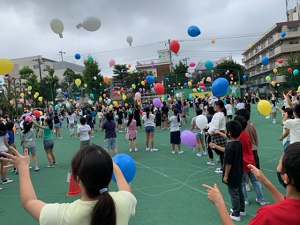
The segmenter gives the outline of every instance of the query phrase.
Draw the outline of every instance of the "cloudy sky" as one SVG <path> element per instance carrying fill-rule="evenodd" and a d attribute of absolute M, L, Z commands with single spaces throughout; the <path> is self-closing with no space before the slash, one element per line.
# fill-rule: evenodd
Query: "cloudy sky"
<path fill-rule="evenodd" d="M 153 0 L 149 1 L 141 0 L 88 0 L 84 1 L 74 0 L 14 0 L 10 1 L 0 0 L 0 58 L 18 58 L 38 55 L 60 61 L 59 51 L 65 51 L 64 60 L 82 65 L 82 61 L 75 61 L 74 54 L 79 53 L 84 57 L 90 53 L 99 63 L 104 76 L 112 76 L 112 71 L 109 67 L 108 63 L 110 59 L 115 59 L 118 64 L 134 64 L 138 61 L 158 58 L 157 50 L 166 49 L 165 43 L 168 39 L 175 40 L 182 40 L 180 54 L 173 57 L 175 63 L 184 58 L 190 58 L 188 62 L 195 62 L 213 60 L 232 55 L 235 61 L 241 62 L 241 52 L 247 48 L 248 44 L 252 43 L 262 34 L 277 22 L 286 22 L 285 5 L 285 0 Z M 95 32 L 89 32 L 83 29 L 77 30 L 76 25 L 89 16 L 96 16 L 100 18 L 102 24 L 100 29 Z M 64 38 L 60 39 L 57 34 L 53 33 L 50 27 L 50 22 L 54 17 L 62 20 L 65 28 L 63 33 Z M 202 34 L 196 38 L 188 37 L 187 28 L 192 25 L 197 25 L 201 30 Z M 133 44 L 130 48 L 126 40 L 127 35 L 133 36 Z M 290 8 L 294 7 L 298 1 L 290 0 Z M 216 39 L 216 45 L 211 44 L 212 39 Z"/>

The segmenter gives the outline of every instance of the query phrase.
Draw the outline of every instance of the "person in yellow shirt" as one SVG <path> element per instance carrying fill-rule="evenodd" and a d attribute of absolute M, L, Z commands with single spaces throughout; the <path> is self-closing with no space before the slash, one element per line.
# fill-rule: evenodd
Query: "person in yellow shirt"
<path fill-rule="evenodd" d="M 21 155 L 17 150 L 12 147 L 9 149 L 16 155 L 5 154 L 9 159 L 1 159 L 13 164 L 8 167 L 17 167 L 20 177 L 20 193 L 22 204 L 26 211 L 36 220 L 42 225 L 94 225 L 99 224 L 122 225 L 127 225 L 131 217 L 135 215 L 135 210 L 137 201 L 133 194 L 129 185 L 124 177 L 122 172 L 119 167 L 115 164 L 110 156 L 102 147 L 94 145 L 84 146 L 80 151 L 78 151 L 72 160 L 72 172 L 75 180 L 81 187 L 83 191 L 81 199 L 77 200 L 72 203 L 48 204 L 42 201 L 38 200 L 31 181 L 28 168 L 30 163 L 30 160 L 27 149 L 25 149 L 25 156 Z M 114 172 L 119 190 L 118 192 L 108 192 L 108 188 Z"/>

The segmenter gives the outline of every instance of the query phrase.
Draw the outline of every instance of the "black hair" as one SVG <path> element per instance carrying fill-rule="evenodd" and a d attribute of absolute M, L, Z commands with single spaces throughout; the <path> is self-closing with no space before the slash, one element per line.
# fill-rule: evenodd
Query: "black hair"
<path fill-rule="evenodd" d="M 166 106 L 166 102 L 163 102 L 163 106 Z"/>
<path fill-rule="evenodd" d="M 287 113 L 289 118 L 292 119 L 294 117 L 293 112 L 294 111 L 290 108 L 285 108 L 284 111 L 285 112 Z"/>
<path fill-rule="evenodd" d="M 106 117 L 107 121 L 112 121 L 113 119 L 113 114 L 110 112 L 106 114 Z"/>
<path fill-rule="evenodd" d="M 239 122 L 242 126 L 242 127 L 244 131 L 247 126 L 247 122 L 246 118 L 245 118 L 242 116 L 235 116 L 234 120 Z"/>
<path fill-rule="evenodd" d="M 1 121 L 0 122 L 0 136 L 5 136 L 7 133 L 7 128 L 5 124 Z"/>
<path fill-rule="evenodd" d="M 197 116 L 202 114 L 203 113 L 202 109 L 198 108 L 196 110 L 196 114 Z"/>
<path fill-rule="evenodd" d="M 179 111 L 176 107 L 173 111 L 174 115 L 177 116 L 177 121 L 180 122 L 180 118 Z"/>
<path fill-rule="evenodd" d="M 300 104 L 296 104 L 294 107 L 294 111 L 297 115 L 298 119 L 300 116 Z"/>
<path fill-rule="evenodd" d="M 94 108 L 91 108 L 91 111 L 94 111 Z"/>
<path fill-rule="evenodd" d="M 52 120 L 49 118 L 48 117 L 45 121 L 48 125 L 51 131 L 53 128 Z"/>
<path fill-rule="evenodd" d="M 58 113 L 56 112 L 53 114 L 56 116 L 58 116 Z"/>
<path fill-rule="evenodd" d="M 14 126 L 14 124 L 13 123 L 9 121 L 9 122 L 6 123 L 6 126 L 7 130 L 12 130 Z"/>
<path fill-rule="evenodd" d="M 25 134 L 29 132 L 32 127 L 32 123 L 31 123 L 27 121 L 25 121 L 23 125 L 24 129 L 23 132 Z"/>
<path fill-rule="evenodd" d="M 214 108 L 211 106 L 207 108 L 207 112 L 212 116 L 215 114 Z"/>
<path fill-rule="evenodd" d="M 282 158 L 282 171 L 278 171 L 281 172 L 283 172 L 287 174 L 291 180 L 291 184 L 295 187 L 298 192 L 300 192 L 300 143 L 298 142 L 292 144 L 286 149 Z"/>
<path fill-rule="evenodd" d="M 68 115 L 71 116 L 72 114 L 71 110 L 70 112 L 69 110 Z"/>
<path fill-rule="evenodd" d="M 148 108 L 147 106 L 145 110 L 147 118 L 148 119 L 149 118 L 150 110 L 149 106 Z"/>
<path fill-rule="evenodd" d="M 177 103 L 180 104 L 181 104 L 181 100 L 178 100 Z"/>
<path fill-rule="evenodd" d="M 77 183 L 82 183 L 86 192 L 87 196 L 92 199 L 98 198 L 98 200 L 92 211 L 90 225 L 116 225 L 117 220 L 116 211 L 116 207 L 113 199 L 108 191 L 101 193 L 100 194 L 100 190 L 108 187 L 111 181 L 113 174 L 113 162 L 110 155 L 102 147 L 95 145 L 88 145 L 80 149 L 72 159 L 72 173 Z"/>
<path fill-rule="evenodd" d="M 129 117 L 128 123 L 127 121 L 127 126 L 129 126 L 133 119 L 133 114 L 131 114 L 133 113 L 129 114 L 128 118 Z"/>
<path fill-rule="evenodd" d="M 275 108 L 276 106 L 276 101 L 274 100 L 272 100 L 272 104 L 273 104 Z"/>
<path fill-rule="evenodd" d="M 86 118 L 82 117 L 81 119 L 80 117 L 80 122 L 82 125 L 86 124 Z"/>
<path fill-rule="evenodd" d="M 243 117 L 248 121 L 250 120 L 250 112 L 248 110 L 244 109 L 240 109 L 234 113 L 238 116 L 242 116 Z"/>
<path fill-rule="evenodd" d="M 241 123 L 237 121 L 233 120 L 231 121 L 230 121 L 226 123 L 226 127 L 227 133 L 230 133 L 232 138 L 238 138 L 242 132 L 243 130 Z"/>
<path fill-rule="evenodd" d="M 38 117 L 37 116 L 36 121 L 40 121 L 40 118 Z"/>
<path fill-rule="evenodd" d="M 87 114 L 91 114 L 91 112 L 88 108 L 87 113 Z"/>
<path fill-rule="evenodd" d="M 219 100 L 214 103 L 219 106 L 224 114 L 224 116 L 227 116 L 227 111 L 225 107 L 224 106 L 224 102 L 221 100 Z"/>
<path fill-rule="evenodd" d="M 188 104 L 185 102 L 182 104 L 185 106 Z"/>
<path fill-rule="evenodd" d="M 44 126 L 44 123 L 45 119 L 43 118 L 41 118 L 41 125 Z"/>

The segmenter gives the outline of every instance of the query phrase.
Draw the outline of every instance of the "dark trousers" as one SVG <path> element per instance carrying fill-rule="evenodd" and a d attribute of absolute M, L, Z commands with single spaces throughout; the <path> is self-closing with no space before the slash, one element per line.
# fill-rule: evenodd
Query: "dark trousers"
<path fill-rule="evenodd" d="M 221 150 L 214 149 L 214 151 L 215 151 L 218 156 L 219 154 L 221 165 L 222 168 L 223 166 L 224 156 L 224 152 L 220 151 Z"/>
<path fill-rule="evenodd" d="M 209 146 L 209 144 L 211 141 L 211 136 L 207 136 L 206 141 L 208 154 L 210 159 L 213 159 L 213 154 L 212 150 Z"/>
<path fill-rule="evenodd" d="M 228 186 L 228 191 L 231 197 L 232 208 L 233 212 L 232 215 L 238 217 L 240 216 L 240 212 L 245 212 L 245 204 L 243 192 L 242 187 L 242 183 L 241 181 L 238 187 L 232 187 Z"/>
<path fill-rule="evenodd" d="M 257 151 L 258 150 L 253 150 L 254 157 L 256 165 L 257 168 L 260 169 L 260 164 L 259 157 Z"/>

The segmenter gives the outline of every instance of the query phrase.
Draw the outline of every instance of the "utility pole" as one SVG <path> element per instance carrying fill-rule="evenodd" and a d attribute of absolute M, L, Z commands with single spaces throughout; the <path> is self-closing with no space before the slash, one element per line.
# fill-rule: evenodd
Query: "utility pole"
<path fill-rule="evenodd" d="M 286 0 L 286 9 L 287 23 L 289 20 L 289 16 L 288 12 L 289 0 Z"/>
<path fill-rule="evenodd" d="M 174 72 L 173 71 L 172 62 L 172 57 L 170 45 L 171 43 L 170 39 L 168 39 L 168 46 L 170 61 L 170 73 Z"/>
<path fill-rule="evenodd" d="M 38 59 L 34 60 L 32 60 L 38 62 L 39 70 L 40 82 L 42 80 L 42 76 L 41 65 L 43 64 L 42 60 L 41 60 L 39 55 L 38 54 Z"/>
<path fill-rule="evenodd" d="M 191 59 L 189 58 L 184 58 L 183 61 L 185 61 L 185 65 L 188 66 L 188 59 Z"/>
<path fill-rule="evenodd" d="M 64 61 L 63 58 L 63 54 L 66 54 L 66 52 L 60 51 L 59 52 L 61 56 L 62 61 Z"/>

